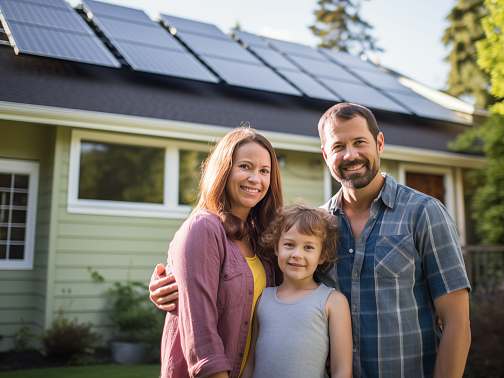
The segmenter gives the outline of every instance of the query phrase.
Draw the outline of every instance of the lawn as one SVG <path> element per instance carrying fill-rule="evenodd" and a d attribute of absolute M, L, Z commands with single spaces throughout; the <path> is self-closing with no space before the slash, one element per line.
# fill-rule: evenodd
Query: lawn
<path fill-rule="evenodd" d="M 152 365 L 136 365 L 132 366 L 118 365 L 101 365 L 78 367 L 50 368 L 11 371 L 7 372 L 0 372 L 0 378 L 87 378 L 95 378 L 99 377 L 116 378 L 155 378 L 159 377 L 159 365 L 156 364 Z"/>

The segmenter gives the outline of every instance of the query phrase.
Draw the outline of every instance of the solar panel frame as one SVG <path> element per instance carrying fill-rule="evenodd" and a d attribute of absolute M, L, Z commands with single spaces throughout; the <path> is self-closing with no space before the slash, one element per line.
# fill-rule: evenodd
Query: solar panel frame
<path fill-rule="evenodd" d="M 245 87 L 255 89 L 263 90 L 285 94 L 300 96 L 302 94 L 289 83 L 283 79 L 268 67 L 263 65 L 254 65 L 243 62 L 231 61 L 219 58 L 209 57 L 205 57 L 205 62 L 222 78 L 230 85 Z"/>
<path fill-rule="evenodd" d="M 224 33 L 216 26 L 212 24 L 204 22 L 192 20 L 174 16 L 163 14 L 161 14 L 160 17 L 161 22 L 170 28 L 175 28 L 176 33 L 183 32 L 197 34 L 209 37 L 227 40 L 230 38 Z"/>
<path fill-rule="evenodd" d="M 16 3 L 21 2 L 26 2 L 34 4 L 42 5 L 46 7 L 58 8 L 65 9 L 71 9 L 70 5 L 65 1 L 57 0 L 16 0 Z M 1 0 L 0 3 L 1 6 L 1 2 L 5 0 Z"/>
<path fill-rule="evenodd" d="M 305 95 L 312 98 L 316 98 L 324 100 L 335 101 L 341 101 L 342 99 L 318 82 L 313 78 L 305 73 L 300 71 L 293 71 L 289 70 L 279 69 L 278 72 L 282 75 L 289 81 L 302 91 Z"/>
<path fill-rule="evenodd" d="M 226 40 L 222 39 L 216 39 L 211 37 L 189 33 L 181 32 L 177 34 L 178 38 L 192 50 L 195 54 L 210 57 L 223 58 L 258 65 L 264 65 L 252 54 L 230 38 Z"/>

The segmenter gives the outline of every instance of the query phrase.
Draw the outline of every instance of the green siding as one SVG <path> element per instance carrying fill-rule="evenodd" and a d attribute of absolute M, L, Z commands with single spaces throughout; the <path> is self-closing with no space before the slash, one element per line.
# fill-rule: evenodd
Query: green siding
<path fill-rule="evenodd" d="M 0 334 L 3 338 L 0 342 L 0 351 L 9 350 L 13 345 L 13 338 L 17 330 L 24 325 L 31 327 L 34 333 L 38 333 L 43 329 L 44 323 L 45 300 L 46 296 L 45 285 L 47 274 L 47 255 L 48 247 L 50 198 L 52 175 L 52 154 L 54 143 L 54 129 L 46 126 L 42 127 L 12 122 L 0 122 L 0 158 L 26 160 L 39 162 L 39 191 L 37 201 L 37 211 L 33 270 L 0 270 Z"/>
<path fill-rule="evenodd" d="M 166 261 L 166 253 L 169 242 L 182 221 L 174 219 L 73 214 L 67 212 L 68 176 L 71 130 L 62 128 L 58 130 L 57 147 L 58 165 L 55 171 L 57 175 L 57 183 L 56 200 L 53 219 L 56 224 L 55 228 L 53 250 L 53 270 L 49 277 L 52 296 L 46 324 L 48 325 L 57 313 L 61 311 L 69 318 L 75 318 L 83 322 L 92 322 L 106 337 L 111 331 L 108 316 L 105 292 L 115 281 L 136 280 L 148 283 L 154 264 Z M 104 283 L 92 282 L 89 268 L 99 272 L 105 279 Z"/>

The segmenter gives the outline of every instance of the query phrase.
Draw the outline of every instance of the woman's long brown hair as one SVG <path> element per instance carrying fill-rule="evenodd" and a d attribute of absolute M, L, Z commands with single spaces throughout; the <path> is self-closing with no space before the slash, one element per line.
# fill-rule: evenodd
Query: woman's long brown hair
<path fill-rule="evenodd" d="M 267 227 L 283 204 L 280 174 L 276 153 L 268 140 L 253 128 L 239 127 L 226 134 L 217 144 L 202 166 L 202 174 L 199 186 L 199 199 L 194 211 L 206 210 L 219 216 L 223 222 L 228 237 L 235 240 L 241 240 L 248 234 L 252 247 L 256 253 L 263 254 L 258 242 L 261 234 Z M 270 186 L 264 198 L 251 210 L 245 223 L 230 213 L 230 203 L 226 193 L 226 184 L 232 168 L 235 151 L 241 146 L 248 143 L 256 143 L 265 148 L 269 153 L 271 161 L 270 180 Z"/>

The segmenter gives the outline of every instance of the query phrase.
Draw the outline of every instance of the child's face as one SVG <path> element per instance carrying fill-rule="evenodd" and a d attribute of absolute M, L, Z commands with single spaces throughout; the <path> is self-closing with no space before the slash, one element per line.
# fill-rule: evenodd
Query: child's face
<path fill-rule="evenodd" d="M 300 280 L 311 279 L 318 265 L 324 263 L 320 260 L 322 248 L 322 239 L 315 235 L 306 235 L 299 232 L 296 225 L 282 234 L 279 240 L 277 252 L 279 268 L 284 273 L 284 278 L 288 278 L 292 280 Z"/>

